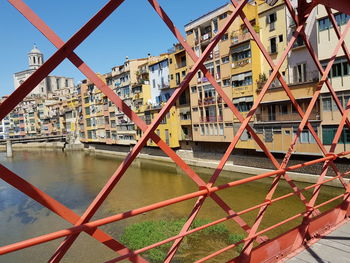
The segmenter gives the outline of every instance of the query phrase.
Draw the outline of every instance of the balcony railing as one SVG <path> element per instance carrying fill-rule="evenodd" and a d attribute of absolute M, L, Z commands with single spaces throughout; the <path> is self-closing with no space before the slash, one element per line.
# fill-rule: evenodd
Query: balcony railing
<path fill-rule="evenodd" d="M 246 65 L 251 63 L 251 58 L 244 58 L 244 59 L 233 61 L 232 66 L 232 68 L 237 68 L 241 67 L 246 66 Z"/>
<path fill-rule="evenodd" d="M 267 114 L 263 113 L 264 114 L 256 114 L 256 121 L 259 122 L 275 122 L 273 121 L 279 122 L 298 121 L 300 122 L 301 121 L 301 117 L 296 113 L 290 113 L 286 114 L 276 113 Z M 312 112 L 310 115 L 309 120 L 314 120 L 312 121 L 320 120 L 320 114 L 317 112 Z"/>
<path fill-rule="evenodd" d="M 201 117 L 200 120 L 202 122 L 216 122 L 218 121 L 218 117 L 216 116 L 204 116 L 206 117 Z"/>
<path fill-rule="evenodd" d="M 243 33 L 240 31 L 238 32 L 234 32 L 231 36 L 232 45 L 235 45 L 248 40 L 252 38 L 251 37 L 250 33 Z"/>
<path fill-rule="evenodd" d="M 201 37 L 201 41 L 203 42 L 211 39 L 212 35 L 213 34 L 209 32 L 207 33 L 202 35 Z"/>
<path fill-rule="evenodd" d="M 176 66 L 177 69 L 181 68 L 186 67 L 186 61 L 181 61 L 183 62 L 177 63 L 177 68 Z"/>
<path fill-rule="evenodd" d="M 293 77 L 290 82 L 290 84 L 299 84 L 313 82 L 318 82 L 319 80 L 319 72 L 317 71 L 311 71 L 300 75 L 293 75 Z"/>
<path fill-rule="evenodd" d="M 160 90 L 165 89 L 169 89 L 170 88 L 169 84 L 162 84 L 164 85 L 158 84 L 158 89 Z"/>
<path fill-rule="evenodd" d="M 213 97 L 207 97 L 202 100 L 200 98 L 198 101 L 198 105 L 206 105 L 215 104 L 216 102 L 215 98 Z"/>

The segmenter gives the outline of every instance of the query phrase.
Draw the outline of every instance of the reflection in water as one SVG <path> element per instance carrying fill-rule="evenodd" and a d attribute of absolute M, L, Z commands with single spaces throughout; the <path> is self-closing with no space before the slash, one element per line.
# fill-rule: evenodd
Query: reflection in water
<path fill-rule="evenodd" d="M 13 158 L 7 159 L 4 153 L 0 153 L 0 162 L 7 167 L 76 212 L 81 215 L 119 165 L 122 159 L 87 155 L 82 152 L 66 153 L 51 151 L 25 151 L 15 153 Z M 137 160 L 128 170 L 93 218 L 97 219 L 198 190 L 197 186 L 173 164 L 143 160 Z M 0 180 L 0 245 L 4 245 L 72 226 L 56 215 Z M 272 178 L 263 180 L 220 191 L 219 196 L 224 200 L 236 211 L 240 211 L 263 201 L 271 183 Z M 118 239 L 121 235 L 126 225 L 136 222 L 166 218 L 180 218 L 188 216 L 196 200 L 194 199 L 101 227 L 104 231 Z M 62 262 L 101 262 L 116 257 L 114 253 L 87 235 L 82 233 L 67 254 Z M 0 257 L 0 262 L 42 262 L 47 260 L 60 243 L 61 239 Z M 295 196 L 272 205 L 267 209 L 266 216 L 262 222 L 262 227 L 265 228 L 304 210 L 303 204 Z M 207 199 L 197 217 L 214 220 L 227 215 L 211 199 Z M 211 251 L 222 248 L 222 244 L 217 244 L 212 241 L 202 246 L 196 246 L 197 250 L 185 260 L 189 262 L 206 255 Z M 223 172 L 216 184 L 222 184 L 231 181 L 250 176 L 231 172 Z M 322 187 L 321 194 L 321 201 L 341 193 L 341 189 Z M 268 233 L 270 238 L 300 223 L 296 221 Z M 197 173 L 207 182 L 212 172 L 210 169 L 194 168 Z M 281 182 L 275 196 L 280 196 L 291 191 L 285 182 Z M 241 216 L 251 225 L 254 221 L 257 210 Z M 233 232 L 244 234 L 232 220 L 225 225 Z M 220 262 L 232 258 L 233 254 L 229 251 L 216 261 Z M 301 188 L 306 184 L 298 183 Z M 310 192 L 304 194 L 310 197 Z"/>

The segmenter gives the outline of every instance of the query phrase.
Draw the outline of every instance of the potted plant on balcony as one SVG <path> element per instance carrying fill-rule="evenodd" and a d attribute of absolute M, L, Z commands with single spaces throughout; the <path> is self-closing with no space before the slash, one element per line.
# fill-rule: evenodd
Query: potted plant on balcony
<path fill-rule="evenodd" d="M 257 83 L 257 87 L 256 92 L 258 95 L 267 81 L 267 78 L 265 73 L 261 73 L 263 74 L 259 74 L 259 76 L 256 82 Z"/>

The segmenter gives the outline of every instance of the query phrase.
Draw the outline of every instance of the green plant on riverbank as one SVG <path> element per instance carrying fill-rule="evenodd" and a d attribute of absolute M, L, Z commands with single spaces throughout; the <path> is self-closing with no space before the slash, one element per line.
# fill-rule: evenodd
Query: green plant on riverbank
<path fill-rule="evenodd" d="M 136 223 L 126 227 L 120 241 L 133 250 L 139 249 L 152 244 L 176 235 L 177 235 L 186 221 L 185 217 L 180 219 L 151 221 Z M 227 244 L 231 244 L 242 240 L 244 237 L 240 235 L 230 233 L 226 226 L 223 224 L 218 224 L 194 233 L 184 239 L 178 251 L 177 255 L 180 257 L 184 256 L 190 249 L 192 245 L 197 244 L 211 240 L 212 241 L 220 241 Z M 163 262 L 166 255 L 173 242 L 170 242 L 163 245 L 145 252 L 142 255 L 152 262 Z M 192 224 L 191 229 L 207 224 L 212 221 L 205 219 L 196 219 Z M 236 250 L 240 251 L 243 246 L 238 246 Z"/>

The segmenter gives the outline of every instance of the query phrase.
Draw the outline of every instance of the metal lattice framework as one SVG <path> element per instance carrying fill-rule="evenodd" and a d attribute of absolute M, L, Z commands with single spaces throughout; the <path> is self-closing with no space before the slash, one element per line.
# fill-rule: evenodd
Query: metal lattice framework
<path fill-rule="evenodd" d="M 72 227 L 1 247 L 0 255 L 12 252 L 63 237 L 66 237 L 49 261 L 59 263 L 81 232 L 85 232 L 117 253 L 119 256 L 107 262 L 115 262 L 127 259 L 137 262 L 147 262 L 140 253 L 169 242 L 173 243 L 164 261 L 170 262 L 179 248 L 184 237 L 208 227 L 230 220 L 235 222 L 248 234 L 243 240 L 216 251 L 197 262 L 203 262 L 237 246 L 243 244 L 242 254 L 231 262 L 252 261 L 250 262 L 276 261 L 278 257 L 293 253 L 312 237 L 340 224 L 350 215 L 349 202 L 350 187 L 343 178 L 350 173 L 340 173 L 333 160 L 348 155 L 350 152 L 333 153 L 345 125 L 350 128 L 350 122 L 347 116 L 350 110 L 350 100 L 344 109 L 327 77 L 338 53 L 341 48 L 350 64 L 350 55 L 344 40 L 350 28 L 350 20 L 341 33 L 330 7 L 350 15 L 350 4 L 345 0 L 329 1 L 331 0 L 298 1 L 298 9 L 294 10 L 289 0 L 284 1 L 296 25 L 295 31 L 276 65 L 275 64 L 242 9 L 249 0 L 230 0 L 235 9 L 219 32 L 212 40 L 200 57 L 197 56 L 156 0 L 148 0 L 151 6 L 169 28 L 195 63 L 182 82 L 151 124 L 147 126 L 94 72 L 74 51 L 98 26 L 122 4 L 124 0 L 111 0 L 77 32 L 65 43 L 22 0 L 7 0 L 26 17 L 58 50 L 14 92 L 0 106 L 0 120 L 7 115 L 53 70 L 66 58 L 67 58 L 143 131 L 143 135 L 83 214 L 80 216 L 50 196 L 0 164 L 0 177 L 9 184 L 72 224 Z M 198 70 L 202 72 L 241 123 L 240 127 L 219 163 L 210 179 L 207 183 L 187 165 L 155 132 L 158 125 L 185 89 Z M 199 188 L 197 191 L 97 220 L 90 221 L 150 138 L 174 161 Z M 246 117 L 243 117 L 203 63 L 236 18 L 242 20 L 271 68 L 272 72 Z M 129 249 L 98 228 L 103 225 L 132 217 L 156 209 L 194 198 L 198 198 L 186 222 L 178 235 L 135 251 Z M 301 118 L 298 129 L 282 162 L 278 162 L 252 128 L 249 123 L 272 83 L 277 78 Z M 305 112 L 301 108 L 279 71 L 298 36 L 302 37 L 309 52 L 322 77 Z M 217 179 L 245 129 L 247 130 L 275 167 L 274 171 L 234 181 L 224 185 L 214 186 Z M 319 4 L 325 5 L 330 20 L 339 39 L 325 70 L 321 65 L 304 31 L 306 22 L 312 10 Z M 329 151 L 325 148 L 308 119 L 320 94 L 323 84 L 327 87 L 342 115 L 342 118 Z M 264 200 L 259 204 L 240 211 L 235 211 L 215 192 L 268 177 L 274 177 L 273 182 Z M 297 196 L 305 206 L 306 210 L 258 232 L 259 227 L 269 205 L 292 196 Z M 324 157 L 293 166 L 287 166 L 298 139 L 305 126 L 312 134 Z M 286 172 L 323 162 L 322 171 L 316 183 L 302 189 L 298 188 L 290 178 Z M 207 198 L 211 198 L 228 216 L 191 230 L 191 225 Z M 333 180 L 340 180 L 345 192 L 321 204 L 315 205 L 322 185 Z M 266 241 L 265 233 L 297 218 L 303 218 L 302 224 L 272 240 Z M 293 189 L 291 193 L 275 198 L 274 194 L 279 183 L 283 177 Z M 327 212 L 320 214 L 317 209 L 338 199 L 343 199 L 342 204 Z M 258 209 L 254 224 L 250 226 L 241 218 L 242 215 Z M 335 171 L 335 177 L 325 179 L 329 167 Z M 313 193 L 309 201 L 302 193 L 313 188 Z M 259 247 L 253 248 L 253 241 L 260 243 Z"/>

